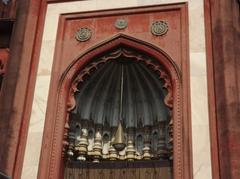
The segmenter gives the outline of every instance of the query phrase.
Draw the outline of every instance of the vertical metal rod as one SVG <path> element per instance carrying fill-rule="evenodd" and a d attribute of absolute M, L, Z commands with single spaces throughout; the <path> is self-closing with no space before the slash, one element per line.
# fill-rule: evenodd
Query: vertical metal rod
<path fill-rule="evenodd" d="M 120 92 L 120 109 L 119 113 L 120 121 L 122 121 L 122 112 L 123 108 L 122 110 L 123 106 L 123 84 L 124 86 L 123 81 L 123 77 L 124 73 L 123 75 L 124 71 L 123 68 L 123 64 L 121 64 L 121 77 Z"/>

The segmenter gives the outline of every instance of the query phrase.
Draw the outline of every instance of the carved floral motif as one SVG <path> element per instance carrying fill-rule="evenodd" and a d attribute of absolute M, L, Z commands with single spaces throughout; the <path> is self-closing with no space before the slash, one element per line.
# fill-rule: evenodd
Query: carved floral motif
<path fill-rule="evenodd" d="M 115 23 L 115 27 L 120 30 L 123 29 L 125 29 L 126 28 L 128 24 L 126 20 L 124 19 L 117 19 Z"/>
<path fill-rule="evenodd" d="M 166 34 L 168 30 L 168 26 L 167 22 L 163 21 L 154 21 L 156 22 L 152 23 L 151 30 L 152 34 L 156 36 L 160 36 Z"/>
<path fill-rule="evenodd" d="M 75 36 L 76 40 L 81 41 L 79 42 L 84 42 L 90 39 L 92 35 L 92 31 L 87 27 L 83 27 L 81 28 L 76 32 Z"/>

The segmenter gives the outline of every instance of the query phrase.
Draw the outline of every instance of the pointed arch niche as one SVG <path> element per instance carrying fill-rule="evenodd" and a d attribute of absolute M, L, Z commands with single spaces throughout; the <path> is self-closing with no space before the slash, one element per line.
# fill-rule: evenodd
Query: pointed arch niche
<path fill-rule="evenodd" d="M 58 94 L 55 109 L 54 126 L 50 128 L 48 132 L 52 131 L 52 136 L 47 140 L 51 143 L 48 155 L 41 155 L 40 172 L 40 176 L 44 176 L 48 178 L 63 178 L 64 173 L 64 169 L 69 161 L 69 153 L 77 153 L 74 150 L 76 132 L 71 132 L 71 121 L 74 120 L 73 113 L 77 114 L 79 102 L 81 103 L 81 97 L 78 101 L 78 95 L 84 85 L 90 80 L 92 76 L 101 75 L 100 71 L 109 66 L 113 65 L 113 62 L 118 62 L 121 57 L 120 63 L 125 63 L 124 60 L 131 61 L 139 72 L 138 77 L 144 70 L 155 75 L 154 79 L 161 81 L 162 89 L 164 93 L 163 100 L 164 105 L 160 104 L 167 110 L 167 115 L 166 124 L 169 137 L 167 142 L 169 157 L 173 159 L 173 169 L 172 171 L 174 179 L 190 179 L 191 173 L 191 148 L 189 142 L 190 137 L 189 135 L 188 122 L 189 118 L 188 110 L 183 103 L 187 101 L 182 94 L 187 94 L 184 90 L 180 71 L 173 61 L 165 52 L 151 44 L 123 34 L 120 34 L 112 38 L 91 48 L 77 58 L 66 70 L 62 76 L 58 90 Z M 136 134 L 137 146 L 141 145 L 141 134 Z M 152 136 L 156 136 L 158 131 L 152 129 Z M 109 140 L 106 132 L 103 140 Z M 156 140 L 152 139 L 152 145 L 156 145 Z M 92 135 L 95 129 L 87 131 Z M 155 92 L 148 91 L 149 94 L 155 95 Z M 157 107 L 155 111 L 161 108 Z M 124 125 L 126 130 L 126 125 L 126 121 Z M 79 126 L 81 129 L 82 122 Z M 137 123 L 135 128 L 138 128 Z M 163 94 L 161 91 L 158 92 Z"/>

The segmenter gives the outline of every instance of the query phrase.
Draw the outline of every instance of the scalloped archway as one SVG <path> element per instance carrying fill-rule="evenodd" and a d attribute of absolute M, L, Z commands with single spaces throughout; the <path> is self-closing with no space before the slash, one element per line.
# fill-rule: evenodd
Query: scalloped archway
<path fill-rule="evenodd" d="M 115 49 L 118 49 L 122 47 L 132 49 L 140 54 L 140 56 L 135 56 L 136 59 L 142 60 L 146 63 L 153 66 L 153 70 L 159 70 L 159 66 L 163 67 L 163 71 L 159 72 L 160 78 L 164 79 L 166 87 L 170 95 L 168 100 L 167 98 L 165 102 L 172 110 L 172 117 L 171 124 L 173 127 L 173 159 L 174 157 L 173 164 L 174 172 L 173 170 L 174 179 L 187 179 L 191 178 L 190 169 L 190 153 L 185 151 L 191 151 L 190 145 L 187 146 L 187 150 L 184 142 L 189 141 L 190 135 L 183 129 L 189 126 L 183 126 L 187 123 L 185 121 L 190 119 L 183 119 L 183 114 L 189 111 L 183 108 L 183 91 L 181 73 L 174 61 L 162 50 L 151 44 L 123 34 L 118 34 L 112 38 L 101 43 L 91 48 L 82 54 L 76 59 L 73 62 L 66 70 L 62 76 L 57 93 L 57 105 L 54 112 L 55 114 L 54 122 L 55 126 L 50 129 L 52 130 L 43 131 L 49 133 L 50 138 L 48 138 L 50 149 L 49 148 L 50 153 L 46 157 L 43 153 L 40 158 L 48 157 L 48 162 L 40 163 L 40 176 L 44 176 L 46 178 L 60 178 L 63 173 L 63 166 L 64 162 L 63 155 L 64 150 L 67 143 L 66 138 L 68 134 L 68 127 L 69 115 L 68 111 L 71 111 L 75 107 L 74 94 L 77 90 L 76 85 L 83 80 L 83 76 L 90 73 L 89 66 L 94 65 L 94 59 Z M 153 59 L 154 63 L 141 59 L 141 53 Z M 190 115 L 184 114 L 188 117 Z"/>

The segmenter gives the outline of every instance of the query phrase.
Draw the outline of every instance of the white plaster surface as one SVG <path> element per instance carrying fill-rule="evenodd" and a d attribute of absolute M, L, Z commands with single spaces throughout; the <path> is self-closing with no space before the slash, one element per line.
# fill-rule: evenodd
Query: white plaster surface
<path fill-rule="evenodd" d="M 114 0 L 90 0 L 86 1 L 78 1 L 52 4 L 48 5 L 43 37 L 42 42 L 36 85 L 34 94 L 34 98 L 32 110 L 25 154 L 22 175 L 21 179 L 37 179 L 37 174 L 40 154 L 43 130 L 47 104 L 48 94 L 50 82 L 53 59 L 59 14 L 71 12 L 80 12 L 93 10 L 108 9 L 158 4 L 162 4 L 180 2 L 186 2 L 183 0 L 122 0 L 118 1 Z M 210 149 L 209 128 L 207 91 L 206 70 L 205 40 L 204 31 L 203 0 L 188 0 L 189 6 L 189 12 L 190 56 L 190 72 L 191 94 L 192 129 L 193 162 L 194 179 L 212 179 L 211 168 Z"/>

